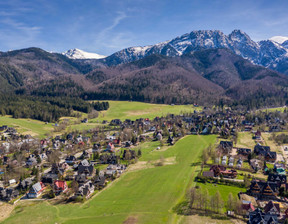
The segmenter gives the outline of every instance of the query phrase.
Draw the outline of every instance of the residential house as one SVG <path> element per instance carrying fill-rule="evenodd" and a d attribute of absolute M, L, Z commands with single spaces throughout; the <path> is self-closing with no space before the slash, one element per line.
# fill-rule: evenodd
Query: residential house
<path fill-rule="evenodd" d="M 214 172 L 214 175 L 215 177 L 220 175 L 222 171 L 225 171 L 227 169 L 223 166 L 217 165 L 213 165 L 209 168 L 211 169 L 209 170 Z"/>
<path fill-rule="evenodd" d="M 264 158 L 266 162 L 267 161 L 273 163 L 276 161 L 277 157 L 277 153 L 275 152 L 270 151 L 269 153 L 268 151 Z"/>
<path fill-rule="evenodd" d="M 109 142 L 105 150 L 104 151 L 104 152 L 108 152 L 113 153 L 115 152 L 115 148 L 112 142 Z"/>
<path fill-rule="evenodd" d="M 102 154 L 99 159 L 100 161 L 100 163 L 105 164 L 118 164 L 118 162 L 120 159 L 120 157 L 115 155 L 116 154 Z"/>
<path fill-rule="evenodd" d="M 235 170 L 224 170 L 226 171 L 221 171 L 222 176 L 225 178 L 236 178 L 237 176 L 237 171 Z"/>
<path fill-rule="evenodd" d="M 110 125 L 112 125 L 117 126 L 122 124 L 122 121 L 119 119 L 113 119 L 112 121 L 111 119 Z"/>
<path fill-rule="evenodd" d="M 79 157 L 82 159 L 89 159 L 91 157 L 92 153 L 87 150 L 83 150 L 82 155 Z"/>
<path fill-rule="evenodd" d="M 278 223 L 278 219 L 277 215 L 274 215 L 266 214 L 263 212 L 258 208 L 254 211 L 249 213 L 249 219 L 247 223 L 248 224 L 276 224 Z"/>
<path fill-rule="evenodd" d="M 36 198 L 41 195 L 44 189 L 45 189 L 45 185 L 41 182 L 39 182 L 33 185 L 32 186 L 27 194 L 27 197 L 30 198 Z"/>
<path fill-rule="evenodd" d="M 104 186 L 105 188 L 106 180 L 105 176 L 98 176 L 95 178 L 94 185 L 96 189 L 102 189 Z"/>
<path fill-rule="evenodd" d="M 81 185 L 87 182 L 88 180 L 86 175 L 84 174 L 79 174 L 81 175 L 76 175 L 75 177 L 75 181 L 79 183 L 79 185 Z"/>
<path fill-rule="evenodd" d="M 26 164 L 26 165 L 30 167 L 33 166 L 37 165 L 37 160 L 33 154 L 33 156 L 29 155 L 31 156 L 27 159 Z"/>
<path fill-rule="evenodd" d="M 274 203 L 273 201 L 269 201 L 265 206 L 264 209 L 264 213 L 267 214 L 273 215 L 280 216 L 280 207 L 278 203 Z"/>
<path fill-rule="evenodd" d="M 9 188 L 3 189 L 5 188 L 0 188 L 0 200 L 7 201 L 9 201 L 13 199 L 18 197 L 19 195 L 19 191 L 13 188 Z"/>
<path fill-rule="evenodd" d="M 40 156 L 39 157 L 41 161 L 44 161 L 48 159 L 47 155 L 45 154 L 47 153 L 42 153 L 38 155 Z"/>
<path fill-rule="evenodd" d="M 53 186 L 53 190 L 56 195 L 67 192 L 68 188 L 68 186 L 66 182 L 67 181 L 55 180 Z"/>
<path fill-rule="evenodd" d="M 269 162 L 275 162 L 277 158 L 277 156 L 276 152 L 272 152 L 270 151 L 270 147 L 268 146 L 263 146 L 259 144 L 257 144 L 254 148 L 254 152 L 257 156 L 258 155 L 264 156 L 264 159 Z"/>
<path fill-rule="evenodd" d="M 10 179 L 9 181 L 9 185 L 13 185 L 16 184 L 16 180 L 14 179 Z"/>
<path fill-rule="evenodd" d="M 259 199 L 274 199 L 278 196 L 279 192 L 279 188 L 277 183 L 275 182 L 268 182 L 270 181 L 265 182 L 253 180 L 252 179 L 249 191 L 250 195 L 255 197 Z"/>
<path fill-rule="evenodd" d="M 253 168 L 251 169 L 258 170 L 260 169 L 260 165 L 259 164 L 260 160 L 256 159 L 251 159 L 250 162 L 250 166 Z"/>
<path fill-rule="evenodd" d="M 65 175 L 65 171 L 68 167 L 68 164 L 66 163 L 53 163 L 51 169 L 50 173 L 59 175 L 63 176 Z"/>
<path fill-rule="evenodd" d="M 94 170 L 94 169 L 93 165 L 89 163 L 85 158 L 84 160 L 82 160 L 78 166 L 78 175 L 80 174 L 84 174 L 90 176 L 93 174 Z"/>
<path fill-rule="evenodd" d="M 65 159 L 65 162 L 68 164 L 74 164 L 77 160 L 75 156 L 73 155 L 69 155 L 71 156 L 67 156 Z"/>
<path fill-rule="evenodd" d="M 255 145 L 254 149 L 254 153 L 257 155 L 260 155 L 265 156 L 269 151 L 270 153 L 270 146 L 263 146 L 259 144 Z"/>
<path fill-rule="evenodd" d="M 92 181 L 88 181 L 88 182 L 79 187 L 77 192 L 76 192 L 75 196 L 78 196 L 87 198 L 91 196 L 91 195 L 94 191 L 94 189 L 95 189 L 93 184 Z"/>
<path fill-rule="evenodd" d="M 101 149 L 100 144 L 93 144 L 92 153 L 100 153 L 101 151 Z"/>
<path fill-rule="evenodd" d="M 255 209 L 253 205 L 250 201 L 247 201 L 243 200 L 241 206 L 243 211 L 245 211 L 247 216 L 249 216 L 249 213 L 255 211 Z"/>
<path fill-rule="evenodd" d="M 276 182 L 280 188 L 281 185 L 286 185 L 287 181 L 287 176 L 285 175 L 283 175 L 270 173 L 269 174 L 267 181 L 274 182 Z"/>
<path fill-rule="evenodd" d="M 233 147 L 233 142 L 231 141 L 221 141 L 219 146 L 221 147 L 219 148 L 227 152 L 231 152 Z"/>
<path fill-rule="evenodd" d="M 54 184 L 53 183 L 54 181 L 58 179 L 58 174 L 50 173 L 46 173 L 48 174 L 44 174 L 41 179 L 42 183 Z"/>
<path fill-rule="evenodd" d="M 22 180 L 19 185 L 19 188 L 23 190 L 26 190 L 32 186 L 33 182 L 31 178 L 27 178 L 23 180 Z"/>
<path fill-rule="evenodd" d="M 241 155 L 246 157 L 247 156 L 250 154 L 251 154 L 251 149 L 245 148 L 238 148 L 237 151 L 238 155 Z"/>

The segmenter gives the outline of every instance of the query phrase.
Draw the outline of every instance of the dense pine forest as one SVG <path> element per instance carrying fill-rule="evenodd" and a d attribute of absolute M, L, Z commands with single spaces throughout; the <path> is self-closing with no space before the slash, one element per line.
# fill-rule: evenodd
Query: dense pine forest
<path fill-rule="evenodd" d="M 75 111 L 78 112 L 89 113 L 93 110 L 101 111 L 109 108 L 109 102 L 100 102 L 90 103 L 79 98 L 73 97 L 65 97 L 67 96 L 59 97 L 50 97 L 19 95 L 11 95 L 0 95 L 0 111 L 1 115 L 12 115 L 13 118 L 30 118 L 49 122 L 53 122 L 57 121 L 60 117 L 65 116 L 75 116 Z"/>

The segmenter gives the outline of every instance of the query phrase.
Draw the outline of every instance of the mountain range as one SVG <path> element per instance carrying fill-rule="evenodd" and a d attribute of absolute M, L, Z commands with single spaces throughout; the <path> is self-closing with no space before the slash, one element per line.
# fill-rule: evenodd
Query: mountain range
<path fill-rule="evenodd" d="M 218 30 L 197 30 L 199 31 L 194 31 L 175 38 L 169 41 L 166 41 L 155 45 L 140 47 L 130 47 L 117 52 L 100 61 L 109 66 L 126 63 L 138 60 L 152 54 L 159 54 L 171 57 L 180 56 L 184 54 L 205 49 L 213 49 L 224 48 L 229 49 L 236 54 L 241 56 L 245 59 L 247 59 L 254 64 L 263 66 L 288 75 L 288 40 L 284 37 L 276 37 L 269 40 L 265 40 L 257 42 L 253 41 L 246 33 L 240 30 L 234 30 L 228 35 L 226 35 L 222 32 Z"/>
<path fill-rule="evenodd" d="M 259 107 L 269 105 L 284 105 L 288 99 L 288 59 L 287 52 L 288 42 L 278 43 L 274 40 L 255 42 L 245 33 L 239 30 L 234 30 L 230 35 L 224 35 L 221 31 L 210 30 L 206 31 L 193 31 L 189 34 L 185 34 L 170 41 L 163 42 L 152 46 L 127 48 L 108 56 L 91 55 L 77 49 L 62 54 L 50 53 L 38 48 L 31 48 L 0 53 L 0 90 L 3 94 L 8 92 L 25 95 L 46 96 L 70 96 L 93 100 L 109 99 L 114 100 L 134 100 L 146 102 L 184 104 L 188 103 L 211 104 L 227 103 L 233 105 L 245 105 L 251 107 Z"/>
<path fill-rule="evenodd" d="M 145 57 L 152 54 L 159 54 L 171 57 L 180 56 L 187 53 L 197 51 L 203 49 L 209 49 L 226 48 L 248 60 L 254 64 L 263 66 L 288 75 L 288 37 L 278 36 L 273 37 L 268 40 L 264 40 L 257 42 L 253 41 L 246 33 L 240 30 L 233 30 L 230 35 L 226 35 L 222 32 L 217 30 L 199 30 L 197 31 L 193 31 L 171 40 L 154 45 L 139 47 L 130 47 L 117 52 L 107 57 L 95 54 L 95 57 L 89 56 L 90 53 L 86 53 L 83 51 L 76 49 L 70 50 L 64 53 L 63 54 L 73 59 L 104 59 L 100 61 L 109 66 L 131 62 Z M 76 52 L 72 54 L 71 52 Z"/>

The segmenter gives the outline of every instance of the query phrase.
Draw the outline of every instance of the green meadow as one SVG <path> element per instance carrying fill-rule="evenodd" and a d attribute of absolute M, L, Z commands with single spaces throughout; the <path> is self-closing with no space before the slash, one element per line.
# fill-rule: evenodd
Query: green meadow
<path fill-rule="evenodd" d="M 100 113 L 100 117 L 93 120 L 107 120 L 109 121 L 116 118 L 123 120 L 130 119 L 134 120 L 138 118 L 146 118 L 153 119 L 158 116 L 165 116 L 168 114 L 178 114 L 185 113 L 194 112 L 195 109 L 200 111 L 200 108 L 195 107 L 191 105 L 176 105 L 154 104 L 138 102 L 122 101 L 108 101 L 110 106 L 108 110 Z"/>
<path fill-rule="evenodd" d="M 104 120 L 110 121 L 117 118 L 122 120 L 129 119 L 134 120 L 138 118 L 147 118 L 152 119 L 158 116 L 164 116 L 168 114 L 179 114 L 193 112 L 196 108 L 196 110 L 200 110 L 202 108 L 197 108 L 190 105 L 175 105 L 175 106 L 160 104 L 153 104 L 137 102 L 121 101 L 109 101 L 110 108 L 106 111 L 100 112 L 98 118 L 93 119 L 89 120 L 89 123 L 80 123 L 74 124 L 78 119 L 74 117 L 61 118 L 60 120 L 69 119 L 70 123 L 66 129 L 66 131 L 80 130 L 80 131 L 94 128 L 99 125 Z M 43 122 L 31 119 L 15 119 L 10 116 L 0 116 L 0 125 L 6 125 L 14 127 L 21 133 L 26 134 L 30 134 L 37 137 L 43 138 L 46 134 L 50 134 L 53 129 L 53 123 L 46 124 Z M 82 113 L 82 117 L 87 117 L 87 114 Z"/>
<path fill-rule="evenodd" d="M 172 212 L 172 208 L 184 198 L 188 188 L 195 184 L 193 181 L 200 169 L 199 160 L 202 150 L 210 144 L 216 143 L 216 136 L 209 136 L 187 136 L 177 142 L 174 146 L 156 150 L 154 149 L 160 144 L 157 142 L 145 143 L 141 146 L 143 155 L 140 161 L 128 168 L 129 170 L 99 193 L 83 204 L 64 204 L 54 205 L 47 202 L 25 202 L 18 205 L 14 210 L 9 218 L 4 221 L 4 223 L 23 223 L 29 221 L 29 223 L 99 223 L 103 224 L 108 223 L 146 223 L 176 223 L 183 218 Z M 155 161 L 159 161 L 160 157 L 165 163 L 161 166 L 154 166 Z"/>
<path fill-rule="evenodd" d="M 16 128 L 19 133 L 25 134 L 29 134 L 32 136 L 36 136 L 41 137 L 41 138 L 45 136 L 45 134 L 50 133 L 53 129 L 53 125 L 55 125 L 51 123 L 47 124 L 44 124 L 46 123 L 41 121 L 30 119 L 15 119 L 10 116 L 0 116 L 0 126 L 5 125 Z"/>

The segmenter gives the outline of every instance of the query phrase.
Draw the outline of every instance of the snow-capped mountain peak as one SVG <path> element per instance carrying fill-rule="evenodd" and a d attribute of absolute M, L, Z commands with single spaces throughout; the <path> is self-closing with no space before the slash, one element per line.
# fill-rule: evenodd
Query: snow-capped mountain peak
<path fill-rule="evenodd" d="M 281 44 L 286 41 L 288 40 L 288 37 L 282 36 L 276 36 L 272 37 L 268 40 L 271 40 L 280 44 Z"/>
<path fill-rule="evenodd" d="M 96 53 L 85 52 L 85 51 L 75 48 L 76 49 L 71 49 L 63 53 L 61 53 L 71 59 L 101 59 L 106 57 L 107 56 L 100 55 Z"/>

